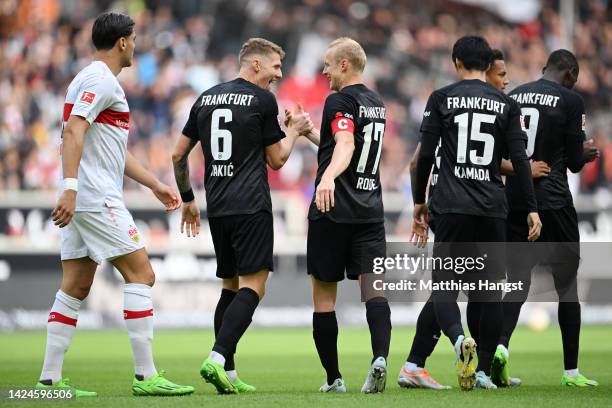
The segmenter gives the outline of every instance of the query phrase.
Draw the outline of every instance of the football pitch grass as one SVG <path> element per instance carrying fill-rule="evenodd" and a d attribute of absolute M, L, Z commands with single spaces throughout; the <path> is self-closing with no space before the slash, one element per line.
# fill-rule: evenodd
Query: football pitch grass
<path fill-rule="evenodd" d="M 431 374 L 442 383 L 452 385 L 453 389 L 446 391 L 414 390 L 400 389 L 396 382 L 398 371 L 406 359 L 415 328 L 394 328 L 389 363 L 387 388 L 384 394 L 362 395 L 360 391 L 370 362 L 370 341 L 367 329 L 341 327 L 339 338 L 340 368 L 349 390 L 347 394 L 321 394 L 317 392 L 325 377 L 315 350 L 310 328 L 272 329 L 253 328 L 247 332 L 238 349 L 236 360 L 238 372 L 242 379 L 258 387 L 255 394 L 229 395 L 216 395 L 213 388 L 199 377 L 199 369 L 212 344 L 212 330 L 160 330 L 155 334 L 154 349 L 158 369 L 165 369 L 170 380 L 196 386 L 195 394 L 183 397 L 135 397 L 131 396 L 132 360 L 127 333 L 120 331 L 77 331 L 64 365 L 64 376 L 83 389 L 98 391 L 98 398 L 68 402 L 34 403 L 21 402 L 11 404 L 19 407 L 56 405 L 123 407 L 195 407 L 252 406 L 305 407 L 321 406 L 438 407 L 561 407 L 612 407 L 612 326 L 592 326 L 582 328 L 580 363 L 581 371 L 589 377 L 600 381 L 600 387 L 584 389 L 561 387 L 559 383 L 562 370 L 561 340 L 558 328 L 553 327 L 543 332 L 535 332 L 522 328 L 517 331 L 511 345 L 510 374 L 522 378 L 523 386 L 517 389 L 460 391 L 457 386 L 453 367 L 454 357 L 449 341 L 443 337 L 427 365 Z M 37 382 L 43 358 L 45 335 L 44 331 L 0 333 L 0 389 L 31 387 Z M 11 405 L 5 398 L 0 405 Z"/>

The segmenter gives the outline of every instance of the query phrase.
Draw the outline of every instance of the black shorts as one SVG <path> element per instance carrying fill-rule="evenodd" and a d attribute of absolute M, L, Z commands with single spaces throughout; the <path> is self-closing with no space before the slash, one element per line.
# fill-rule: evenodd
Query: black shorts
<path fill-rule="evenodd" d="M 539 210 L 539 215 L 543 225 L 540 237 L 537 242 L 580 242 L 577 215 L 574 207 L 563 207 L 565 208 L 553 210 Z M 527 242 L 528 229 L 527 218 L 527 212 L 510 212 L 507 221 L 507 234 L 509 242 Z"/>
<path fill-rule="evenodd" d="M 369 223 L 359 224 L 337 223 L 324 218 L 310 220 L 309 225 L 307 243 L 307 272 L 318 280 L 325 282 L 338 282 L 344 280 L 346 270 L 346 277 L 354 280 L 364 273 L 371 273 L 373 269 L 373 258 L 386 256 L 386 240 L 384 223 Z"/>
<path fill-rule="evenodd" d="M 225 279 L 233 278 L 237 275 L 246 275 L 263 270 L 273 271 L 273 247 L 274 235 L 272 213 L 261 211 L 254 214 L 237 215 L 209 218 L 209 224 L 217 261 L 217 277 Z"/>
<path fill-rule="evenodd" d="M 505 279 L 505 265 L 506 253 L 505 249 L 506 229 L 506 220 L 500 218 L 448 213 L 436 215 L 435 228 L 434 257 L 445 258 L 453 258 L 456 266 L 453 270 L 445 269 L 434 269 L 432 277 L 436 281 L 460 279 L 466 282 L 475 282 L 481 280 L 498 280 Z M 464 264 L 470 257 L 485 267 L 476 269 L 476 262 Z M 476 258 L 482 258 L 479 262 Z"/>
<path fill-rule="evenodd" d="M 430 230 L 435 234 L 435 221 L 438 214 L 434 211 L 432 211 L 430 210 L 428 214 L 428 222 Z"/>
<path fill-rule="evenodd" d="M 519 281 L 530 282 L 532 270 L 536 264 L 550 265 L 556 290 L 560 295 L 571 292 L 566 299 L 575 299 L 573 288 L 576 284 L 576 279 L 580 261 L 580 241 L 577 216 L 575 208 L 570 206 L 554 210 L 542 210 L 538 211 L 542 224 L 541 237 L 534 243 L 527 243 L 528 228 L 526 212 L 511 212 L 507 218 L 508 250 L 508 280 L 513 281 Z M 515 256 L 510 256 L 511 251 Z"/>

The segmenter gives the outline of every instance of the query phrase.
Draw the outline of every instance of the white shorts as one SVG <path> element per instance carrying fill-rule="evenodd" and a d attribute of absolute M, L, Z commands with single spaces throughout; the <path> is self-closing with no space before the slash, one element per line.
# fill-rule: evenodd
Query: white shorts
<path fill-rule="evenodd" d="M 88 257 L 99 264 L 104 260 L 111 260 L 135 251 L 144 247 L 142 239 L 128 210 L 123 207 L 106 207 L 100 212 L 76 212 L 68 225 L 61 229 L 61 260 L 67 260 Z"/>

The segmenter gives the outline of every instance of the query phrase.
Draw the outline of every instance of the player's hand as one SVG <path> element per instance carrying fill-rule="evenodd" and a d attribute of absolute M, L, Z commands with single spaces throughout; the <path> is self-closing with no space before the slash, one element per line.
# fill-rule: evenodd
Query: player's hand
<path fill-rule="evenodd" d="M 543 161 L 534 161 L 532 160 L 530 161 L 532 176 L 535 180 L 535 178 L 545 177 L 549 175 L 551 170 L 547 163 Z"/>
<path fill-rule="evenodd" d="M 411 242 L 413 242 L 419 247 L 424 247 L 428 239 L 428 232 L 429 228 L 428 223 L 428 208 L 426 204 L 416 204 L 413 210 L 413 214 L 412 231 Z"/>
<path fill-rule="evenodd" d="M 76 206 L 76 197 L 77 193 L 75 190 L 67 189 L 63 191 L 63 192 L 57 202 L 55 207 L 52 212 L 52 219 L 54 224 L 62 228 L 69 224 L 74 214 Z"/>
<path fill-rule="evenodd" d="M 180 233 L 185 233 L 189 237 L 194 237 L 199 234 L 200 226 L 200 211 L 195 200 L 188 202 L 183 204 L 182 210 L 181 225 Z"/>
<path fill-rule="evenodd" d="M 315 201 L 316 206 L 322 213 L 329 212 L 334 206 L 334 199 L 335 183 L 334 178 L 323 176 L 316 190 Z"/>
<path fill-rule="evenodd" d="M 592 139 L 585 142 L 584 141 L 583 148 L 583 158 L 586 163 L 591 162 L 595 160 L 600 157 L 599 149 L 593 144 L 593 140 Z"/>
<path fill-rule="evenodd" d="M 429 227 L 424 228 L 422 225 L 418 224 L 413 217 L 411 229 L 411 235 L 410 242 L 420 248 L 424 248 L 428 240 L 428 233 Z"/>
<path fill-rule="evenodd" d="M 303 107 L 301 103 L 297 103 L 296 107 L 287 116 L 287 109 L 286 114 L 285 124 L 289 127 L 293 128 L 297 131 L 299 135 L 305 135 L 309 133 L 313 130 L 314 126 L 313 122 L 311 121 L 309 113 L 304 111 Z"/>
<path fill-rule="evenodd" d="M 284 111 L 285 113 L 284 126 L 288 128 L 290 123 L 291 123 L 292 117 L 292 112 L 286 108 L 285 109 Z"/>
<path fill-rule="evenodd" d="M 180 207 L 181 201 L 177 192 L 167 185 L 163 183 L 159 182 L 157 186 L 152 189 L 153 193 L 157 197 L 159 201 L 163 203 L 167 212 L 173 211 Z"/>
<path fill-rule="evenodd" d="M 538 212 L 532 212 L 528 214 L 527 220 L 529 228 L 528 241 L 533 241 L 537 240 L 540 236 L 542 225 Z"/>

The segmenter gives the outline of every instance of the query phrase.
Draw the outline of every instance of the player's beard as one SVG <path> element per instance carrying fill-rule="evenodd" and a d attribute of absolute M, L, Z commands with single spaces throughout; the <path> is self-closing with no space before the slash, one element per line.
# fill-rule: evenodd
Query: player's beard
<path fill-rule="evenodd" d="M 133 53 L 129 54 L 126 54 L 123 59 L 122 58 L 121 64 L 123 68 L 132 66 L 133 60 Z"/>

